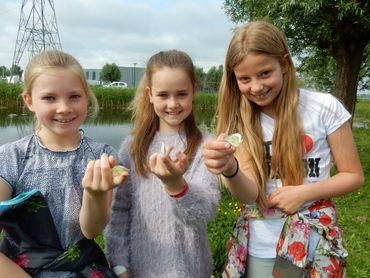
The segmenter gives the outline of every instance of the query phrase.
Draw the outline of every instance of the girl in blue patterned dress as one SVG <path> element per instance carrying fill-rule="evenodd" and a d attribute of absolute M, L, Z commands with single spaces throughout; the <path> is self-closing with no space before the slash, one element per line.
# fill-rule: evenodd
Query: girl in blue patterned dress
<path fill-rule="evenodd" d="M 17 141 L 0 146 L 0 155 L 3 159 L 0 165 L 0 202 L 13 205 L 14 210 L 0 211 L 0 229 L 4 229 L 4 237 L 0 246 L 0 277 L 58 277 L 88 277 L 93 274 L 97 277 L 115 277 L 114 273 L 109 269 L 102 252 L 90 239 L 96 236 L 96 231 L 100 231 L 107 224 L 98 222 L 86 223 L 86 219 L 91 219 L 91 213 L 97 219 L 102 219 L 100 211 L 96 210 L 98 204 L 111 198 L 111 189 L 125 180 L 126 172 L 114 178 L 111 169 L 115 164 L 116 153 L 113 148 L 105 144 L 95 142 L 84 135 L 80 127 L 90 113 L 97 114 L 97 101 L 87 84 L 82 67 L 74 57 L 61 51 L 48 50 L 34 56 L 26 67 L 24 89 L 22 97 L 29 110 L 34 113 L 37 121 L 35 133 Z M 49 206 L 51 225 L 24 225 L 18 221 L 26 215 L 17 215 L 16 208 L 29 200 L 38 202 L 40 209 Z M 39 223 L 47 223 L 47 218 Z M 90 232 L 83 235 L 86 229 Z M 19 229 L 11 229 L 17 225 Z M 49 245 L 44 246 L 45 240 Z M 26 214 L 28 209 L 22 210 Z"/>

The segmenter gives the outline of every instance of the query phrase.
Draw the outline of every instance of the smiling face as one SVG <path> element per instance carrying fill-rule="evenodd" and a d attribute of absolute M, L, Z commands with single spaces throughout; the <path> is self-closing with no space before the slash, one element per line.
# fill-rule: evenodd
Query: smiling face
<path fill-rule="evenodd" d="M 151 87 L 147 87 L 146 89 L 155 112 L 158 116 L 160 120 L 160 124 L 159 131 L 169 133 L 178 132 L 183 125 L 183 121 L 188 117 L 192 110 L 192 104 L 194 93 L 194 87 L 186 71 L 180 68 L 164 67 L 153 73 L 151 80 Z"/>
<path fill-rule="evenodd" d="M 70 70 L 62 68 L 51 68 L 43 71 L 35 80 L 29 94 L 24 93 L 23 96 L 25 102 L 30 111 L 34 112 L 38 122 L 41 127 L 38 134 L 43 143 L 50 142 L 59 142 L 63 141 L 66 146 L 70 142 L 79 138 L 79 134 L 78 130 L 87 117 L 88 105 L 88 97 L 78 76 Z"/>
<path fill-rule="evenodd" d="M 249 53 L 243 60 L 234 67 L 234 72 L 240 92 L 244 96 L 250 101 L 256 104 L 267 114 L 273 117 L 275 110 L 275 105 L 277 97 L 280 93 L 283 85 L 283 76 L 286 71 L 286 63 L 285 58 L 282 65 L 276 58 L 265 54 Z"/>

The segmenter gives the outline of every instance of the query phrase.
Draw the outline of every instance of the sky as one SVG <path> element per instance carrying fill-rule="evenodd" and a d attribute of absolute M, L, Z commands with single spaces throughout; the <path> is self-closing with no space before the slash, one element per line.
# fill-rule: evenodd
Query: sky
<path fill-rule="evenodd" d="M 232 30 L 237 26 L 227 18 L 222 6 L 224 0 L 64 0 L 54 0 L 55 10 L 62 50 L 75 56 L 84 68 L 100 69 L 107 63 L 115 63 L 119 66 L 138 67 L 144 67 L 150 56 L 162 50 L 177 49 L 187 52 L 192 58 L 196 66 L 203 68 L 206 73 L 209 68 L 223 64 L 228 44 L 232 35 Z M 1 0 L 0 13 L 1 22 L 0 27 L 0 64 L 10 68 L 13 58 L 18 30 L 22 0 Z M 26 49 L 19 64 L 23 70 L 29 58 L 29 53 Z M 31 5 L 27 4 L 25 11 L 28 16 Z"/>

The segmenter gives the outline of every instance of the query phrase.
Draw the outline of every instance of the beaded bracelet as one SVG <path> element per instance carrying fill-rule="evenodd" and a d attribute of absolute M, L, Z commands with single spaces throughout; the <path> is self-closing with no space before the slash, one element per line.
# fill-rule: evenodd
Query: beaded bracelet
<path fill-rule="evenodd" d="M 229 179 L 232 178 L 236 176 L 239 170 L 239 164 L 237 159 L 236 158 L 235 156 L 234 158 L 236 162 L 237 167 L 235 172 L 231 175 L 225 175 L 223 172 L 222 174 L 224 177 Z"/>
<path fill-rule="evenodd" d="M 170 193 L 170 197 L 177 198 L 184 197 L 182 196 L 186 195 L 189 190 L 189 186 L 187 182 L 184 179 L 183 189 L 180 193 L 172 195 Z"/>

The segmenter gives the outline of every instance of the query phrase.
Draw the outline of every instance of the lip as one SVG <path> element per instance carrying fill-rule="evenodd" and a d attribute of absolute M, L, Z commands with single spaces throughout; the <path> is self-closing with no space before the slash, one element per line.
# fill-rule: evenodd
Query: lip
<path fill-rule="evenodd" d="M 269 90 L 267 91 L 257 95 L 251 94 L 252 96 L 258 99 L 262 99 L 266 97 L 269 93 L 270 91 Z"/>
<path fill-rule="evenodd" d="M 182 111 L 169 111 L 171 112 L 166 112 L 168 115 L 173 116 L 179 115 Z"/>
<path fill-rule="evenodd" d="M 55 121 L 62 124 L 67 124 L 71 122 L 77 118 L 75 116 L 74 118 L 62 119 L 54 119 L 54 121 Z"/>

